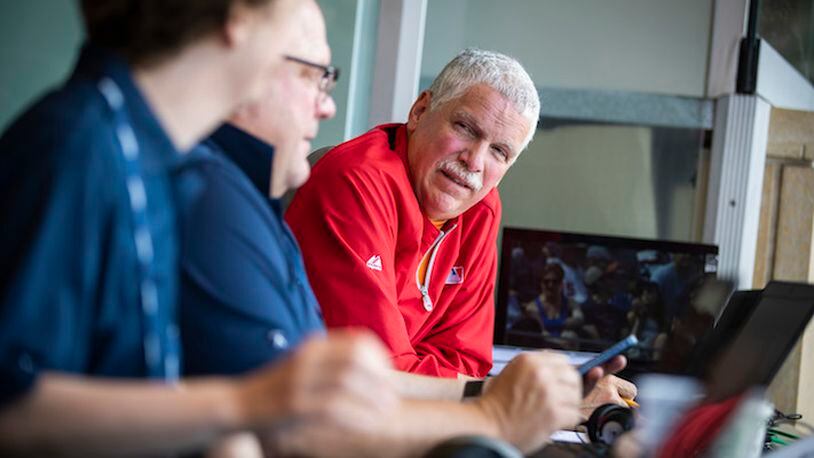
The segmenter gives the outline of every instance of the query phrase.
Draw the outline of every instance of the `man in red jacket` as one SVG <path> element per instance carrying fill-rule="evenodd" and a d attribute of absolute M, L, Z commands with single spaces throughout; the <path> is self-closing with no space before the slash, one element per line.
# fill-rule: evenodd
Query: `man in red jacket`
<path fill-rule="evenodd" d="M 516 60 L 494 52 L 466 49 L 448 64 L 429 88 L 413 104 L 406 124 L 382 125 L 329 151 L 314 168 L 312 178 L 297 192 L 286 217 L 301 245 L 308 274 L 329 327 L 362 326 L 374 330 L 389 347 L 395 367 L 404 371 L 442 377 L 484 377 L 491 368 L 497 233 L 502 210 L 496 186 L 530 141 L 536 128 L 540 104 L 533 81 Z"/>

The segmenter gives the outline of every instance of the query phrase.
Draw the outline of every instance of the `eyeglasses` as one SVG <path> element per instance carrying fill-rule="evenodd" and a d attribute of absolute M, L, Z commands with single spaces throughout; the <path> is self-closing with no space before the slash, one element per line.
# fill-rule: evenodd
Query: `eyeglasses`
<path fill-rule="evenodd" d="M 340 70 L 337 67 L 329 65 L 324 65 L 314 62 L 285 54 L 284 59 L 303 65 L 321 70 L 323 72 L 320 78 L 318 87 L 321 92 L 327 96 L 332 92 L 336 85 L 339 75 Z"/>

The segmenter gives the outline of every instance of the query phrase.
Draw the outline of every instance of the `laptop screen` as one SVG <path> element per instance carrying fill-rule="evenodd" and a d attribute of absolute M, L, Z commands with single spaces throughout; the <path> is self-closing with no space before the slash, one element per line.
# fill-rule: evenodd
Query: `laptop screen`
<path fill-rule="evenodd" d="M 759 302 L 746 323 L 731 343 L 712 366 L 708 378 L 710 400 L 720 400 L 740 393 L 752 386 L 766 386 L 771 382 L 802 333 L 814 313 L 814 285 L 776 282 L 770 282 L 763 292 Z"/>

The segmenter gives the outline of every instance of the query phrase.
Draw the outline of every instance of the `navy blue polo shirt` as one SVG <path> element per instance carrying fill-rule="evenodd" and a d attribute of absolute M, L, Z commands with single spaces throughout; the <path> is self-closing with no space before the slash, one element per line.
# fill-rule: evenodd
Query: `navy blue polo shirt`
<path fill-rule="evenodd" d="M 124 158 L 115 130 L 120 124 L 97 86 L 103 77 L 109 77 L 122 92 L 126 113 L 140 150 L 140 165 L 147 204 L 146 210 L 154 251 L 153 266 L 160 308 L 154 313 L 163 331 L 158 339 L 163 352 L 177 330 L 174 319 L 177 284 L 177 245 L 171 185 L 168 172 L 179 156 L 131 78 L 131 72 L 124 59 L 88 46 L 82 52 L 74 73 L 62 87 L 44 96 L 20 117 L 0 136 L 0 219 L 3 225 L 0 240 L 0 403 L 9 401 L 29 390 L 42 370 L 115 377 L 144 377 L 146 372 L 142 313 L 132 211 L 126 184 Z"/>
<path fill-rule="evenodd" d="M 185 375 L 243 373 L 275 360 L 297 345 L 309 334 L 324 332 L 324 327 L 315 297 L 308 283 L 299 247 L 284 220 L 278 201 L 267 198 L 274 148 L 232 125 L 225 125 L 192 152 L 188 161 L 184 161 L 176 176 L 179 193 L 179 219 L 183 242 L 181 256 L 182 275 L 179 318 L 184 359 L 183 371 Z"/>

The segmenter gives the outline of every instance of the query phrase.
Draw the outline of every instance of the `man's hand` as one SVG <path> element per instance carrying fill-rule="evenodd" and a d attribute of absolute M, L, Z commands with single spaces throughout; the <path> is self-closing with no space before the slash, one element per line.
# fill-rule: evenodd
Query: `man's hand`
<path fill-rule="evenodd" d="M 595 384 L 605 376 L 605 375 L 614 374 L 620 371 L 626 367 L 627 361 L 626 357 L 622 356 L 616 356 L 601 366 L 593 368 L 586 373 L 584 377 L 584 389 L 586 394 L 593 390 Z"/>
<path fill-rule="evenodd" d="M 583 419 L 589 418 L 592 412 L 598 407 L 605 404 L 616 404 L 622 406 L 629 407 L 625 399 L 631 400 L 635 398 L 637 394 L 637 388 L 633 383 L 612 375 L 606 375 L 597 382 L 594 387 L 583 400 L 581 408 Z"/>
<path fill-rule="evenodd" d="M 332 332 L 326 339 L 314 338 L 303 344 L 283 362 L 255 373 L 246 379 L 241 390 L 242 402 L 251 425 L 260 436 L 266 446 L 270 445 L 279 451 L 309 454 L 322 442 L 318 436 L 321 430 L 332 436 L 350 430 L 373 430 L 378 423 L 391 420 L 392 412 L 398 407 L 399 399 L 387 373 L 391 367 L 383 346 L 369 332 L 349 332 Z"/>
<path fill-rule="evenodd" d="M 610 374 L 618 372 L 626 366 L 628 360 L 623 356 L 617 356 L 602 366 L 591 369 L 584 377 L 584 388 L 586 394 L 581 407 L 583 420 L 586 420 L 597 407 L 610 403 L 627 407 L 626 399 L 633 400 L 637 394 L 636 386 L 632 383 Z"/>
<path fill-rule="evenodd" d="M 522 353 L 515 358 L 486 386 L 483 396 L 474 402 L 483 409 L 485 415 L 496 422 L 499 435 L 525 452 L 530 452 L 539 448 L 549 440 L 551 434 L 559 429 L 576 425 L 580 417 L 579 406 L 582 393 L 582 380 L 575 368 L 569 364 L 566 357 L 548 352 Z"/>

